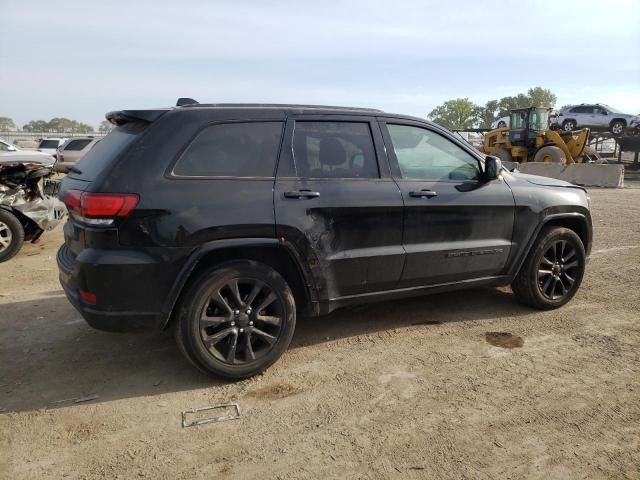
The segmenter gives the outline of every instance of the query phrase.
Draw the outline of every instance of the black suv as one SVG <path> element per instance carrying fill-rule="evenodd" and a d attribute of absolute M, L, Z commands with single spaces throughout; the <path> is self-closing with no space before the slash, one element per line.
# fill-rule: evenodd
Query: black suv
<path fill-rule="evenodd" d="M 110 331 L 175 328 L 178 345 L 188 359 L 202 371 L 233 378 L 252 376 L 273 364 L 289 346 L 298 315 L 318 316 L 347 305 L 470 287 L 510 285 L 523 303 L 542 309 L 557 308 L 572 299 L 581 282 L 593 238 L 589 202 L 585 189 L 558 180 L 507 172 L 496 157 L 487 157 L 448 131 L 425 120 L 368 109 L 291 105 L 190 104 L 173 108 L 111 112 L 106 118 L 117 127 L 76 165 L 62 183 L 60 195 L 71 214 L 64 228 L 65 242 L 57 254 L 61 282 L 69 299 L 92 327 Z"/>

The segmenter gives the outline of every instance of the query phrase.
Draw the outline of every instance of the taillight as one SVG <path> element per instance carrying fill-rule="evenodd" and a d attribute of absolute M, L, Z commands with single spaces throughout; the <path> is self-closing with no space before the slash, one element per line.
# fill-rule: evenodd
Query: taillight
<path fill-rule="evenodd" d="M 60 162 L 64 162 L 64 155 L 60 153 L 58 153 L 57 158 L 58 156 L 58 161 Z"/>
<path fill-rule="evenodd" d="M 69 190 L 66 195 L 64 201 L 70 214 L 76 219 L 82 222 L 93 225 L 103 225 L 107 226 L 112 224 L 115 218 L 128 216 L 134 209 L 139 201 L 139 197 L 137 194 L 125 193 L 92 193 L 75 190 Z"/>

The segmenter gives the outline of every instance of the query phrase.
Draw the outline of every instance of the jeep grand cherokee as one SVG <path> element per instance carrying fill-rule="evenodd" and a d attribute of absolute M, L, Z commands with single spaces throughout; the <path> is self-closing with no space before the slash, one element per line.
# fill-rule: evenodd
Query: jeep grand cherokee
<path fill-rule="evenodd" d="M 65 242 L 57 254 L 61 282 L 69 299 L 92 327 L 110 331 L 174 328 L 179 347 L 191 364 L 208 373 L 234 378 L 250 377 L 272 365 L 289 346 L 298 315 L 320 316 L 342 306 L 469 287 L 511 285 L 518 300 L 542 310 L 560 307 L 574 296 L 582 280 L 593 234 L 586 190 L 558 180 L 508 172 L 495 157 L 485 156 L 441 127 L 421 119 L 369 109 L 292 105 L 203 105 L 184 100 L 175 108 L 115 111 L 106 116 L 116 128 L 83 158 L 63 181 L 60 194 L 71 214 L 64 228 Z"/>

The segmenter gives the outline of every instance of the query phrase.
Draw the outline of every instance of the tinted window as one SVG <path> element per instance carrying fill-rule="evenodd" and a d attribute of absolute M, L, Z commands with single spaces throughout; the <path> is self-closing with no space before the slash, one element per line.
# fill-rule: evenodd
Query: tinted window
<path fill-rule="evenodd" d="M 223 176 L 246 177 L 273 177 L 278 154 L 283 124 L 279 122 L 248 122 L 240 123 L 219 124 L 208 127 L 200 133 L 183 154 L 174 168 L 174 174 L 186 176 Z"/>
<path fill-rule="evenodd" d="M 477 179 L 479 175 L 478 162 L 473 156 L 451 141 L 433 131 L 413 126 L 388 124 L 388 129 L 403 178 L 409 179 L 442 180 L 457 180 L 461 181 Z"/>
<path fill-rule="evenodd" d="M 573 107 L 575 108 L 571 109 L 571 113 L 592 113 L 593 111 L 593 107 L 585 106 L 580 106 L 578 107 Z"/>
<path fill-rule="evenodd" d="M 91 141 L 91 139 L 79 139 L 77 140 L 71 140 L 64 148 L 64 150 L 71 151 L 79 151 L 86 147 Z"/>
<path fill-rule="evenodd" d="M 321 178 L 379 178 L 379 171 L 371 131 L 368 123 L 362 122 L 316 122 L 296 121 L 294 135 L 294 158 L 298 177 Z"/>
<path fill-rule="evenodd" d="M 113 130 L 90 150 L 76 165 L 74 169 L 69 174 L 70 177 L 86 180 L 92 180 L 104 169 L 111 165 L 115 159 L 119 156 L 142 134 L 149 124 L 145 122 L 130 122 Z"/>
<path fill-rule="evenodd" d="M 59 145 L 59 141 L 57 140 L 42 140 L 39 145 L 38 148 L 42 148 L 53 149 L 57 148 Z"/>

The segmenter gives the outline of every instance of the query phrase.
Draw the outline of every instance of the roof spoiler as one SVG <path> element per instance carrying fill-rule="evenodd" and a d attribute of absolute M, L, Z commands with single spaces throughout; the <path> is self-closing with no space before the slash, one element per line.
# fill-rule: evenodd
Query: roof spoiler
<path fill-rule="evenodd" d="M 125 110 L 108 112 L 105 117 L 112 125 L 120 126 L 130 122 L 141 121 L 151 123 L 170 110 L 168 109 L 151 109 L 147 110 Z"/>

